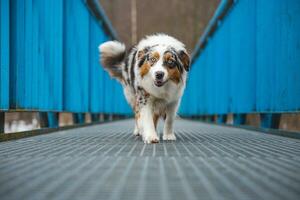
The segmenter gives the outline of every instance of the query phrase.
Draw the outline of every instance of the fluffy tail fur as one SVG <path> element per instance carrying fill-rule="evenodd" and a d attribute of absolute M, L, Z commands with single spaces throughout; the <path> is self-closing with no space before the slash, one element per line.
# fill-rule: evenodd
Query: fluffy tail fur
<path fill-rule="evenodd" d="M 109 41 L 104 43 L 99 46 L 100 59 L 101 63 L 104 68 L 110 75 L 110 76 L 115 78 L 121 82 L 123 78 L 122 73 L 122 64 L 124 61 L 126 54 L 126 49 L 124 44 L 117 41 Z"/>

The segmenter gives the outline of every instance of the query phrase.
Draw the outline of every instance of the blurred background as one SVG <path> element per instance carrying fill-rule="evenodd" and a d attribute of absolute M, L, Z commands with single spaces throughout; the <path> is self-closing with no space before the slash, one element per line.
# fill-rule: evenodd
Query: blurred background
<path fill-rule="evenodd" d="M 192 52 L 200 36 L 203 32 L 208 22 L 213 15 L 220 1 L 218 0 L 171 0 L 167 1 L 163 0 L 154 1 L 140 0 L 99 0 L 99 1 L 105 10 L 114 27 L 122 40 L 127 46 L 134 44 L 146 35 L 161 32 L 169 34 L 177 38 L 185 43 L 189 51 Z"/>

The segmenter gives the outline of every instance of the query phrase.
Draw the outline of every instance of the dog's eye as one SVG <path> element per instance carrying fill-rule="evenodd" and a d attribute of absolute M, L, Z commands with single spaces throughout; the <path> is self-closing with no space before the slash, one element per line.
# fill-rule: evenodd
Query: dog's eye
<path fill-rule="evenodd" d="M 155 57 L 151 57 L 150 60 L 152 63 L 156 62 L 156 58 Z"/>
<path fill-rule="evenodd" d="M 172 60 L 168 60 L 167 63 L 169 67 L 175 67 L 176 65 L 176 63 Z"/>

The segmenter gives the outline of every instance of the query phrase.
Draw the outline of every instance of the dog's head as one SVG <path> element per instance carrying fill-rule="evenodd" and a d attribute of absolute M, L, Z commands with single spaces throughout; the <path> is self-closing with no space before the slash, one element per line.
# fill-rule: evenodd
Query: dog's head
<path fill-rule="evenodd" d="M 139 72 L 142 79 L 151 80 L 152 84 L 156 87 L 163 87 L 167 82 L 171 81 L 176 84 L 178 84 L 185 81 L 186 74 L 189 70 L 190 64 L 190 59 L 188 54 L 183 44 L 174 38 L 164 35 L 159 35 L 151 38 L 147 38 L 138 45 L 138 51 L 137 56 Z"/>

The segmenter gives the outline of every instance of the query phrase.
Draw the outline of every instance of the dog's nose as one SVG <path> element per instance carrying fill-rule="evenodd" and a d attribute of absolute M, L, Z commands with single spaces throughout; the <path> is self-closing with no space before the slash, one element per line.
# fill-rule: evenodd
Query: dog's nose
<path fill-rule="evenodd" d="M 155 74 L 156 79 L 160 80 L 163 79 L 164 75 L 164 72 L 162 71 L 157 71 Z"/>

